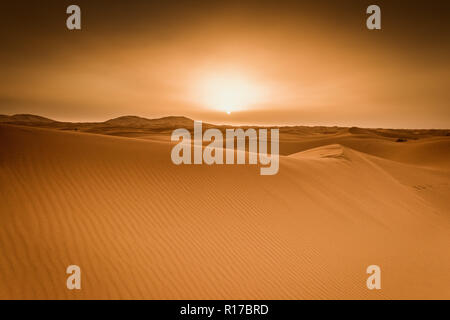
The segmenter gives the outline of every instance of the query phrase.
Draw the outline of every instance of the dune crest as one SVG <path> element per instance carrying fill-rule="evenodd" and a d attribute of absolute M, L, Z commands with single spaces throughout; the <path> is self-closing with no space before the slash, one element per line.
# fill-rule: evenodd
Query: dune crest
<path fill-rule="evenodd" d="M 346 148 L 339 144 L 333 144 L 311 149 L 293 154 L 288 156 L 292 158 L 303 159 L 317 159 L 330 158 L 345 159 L 349 159 L 346 155 Z"/>

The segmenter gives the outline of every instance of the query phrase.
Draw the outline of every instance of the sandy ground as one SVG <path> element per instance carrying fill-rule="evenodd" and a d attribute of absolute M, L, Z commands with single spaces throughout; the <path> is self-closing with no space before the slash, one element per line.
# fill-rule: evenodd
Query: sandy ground
<path fill-rule="evenodd" d="M 171 144 L 159 135 L 147 140 L 7 125 L 0 126 L 0 298 L 41 299 L 131 299 L 404 299 L 450 299 L 450 137 L 431 137 L 399 143 L 367 133 L 342 132 L 312 136 L 281 135 L 280 173 L 273 176 L 261 176 L 256 165 L 174 165 L 170 158 Z M 82 289 L 70 291 L 66 288 L 66 267 L 72 264 L 80 265 L 82 272 Z M 368 290 L 366 268 L 373 263 L 381 267 L 381 290 Z"/>

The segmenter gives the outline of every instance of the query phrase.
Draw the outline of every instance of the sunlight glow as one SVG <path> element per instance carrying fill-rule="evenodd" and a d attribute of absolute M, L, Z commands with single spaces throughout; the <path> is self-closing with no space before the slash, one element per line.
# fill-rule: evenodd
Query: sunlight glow
<path fill-rule="evenodd" d="M 246 110 L 256 103 L 262 102 L 264 90 L 260 87 L 246 79 L 240 76 L 230 75 L 224 75 L 220 76 L 210 76 L 203 79 L 199 85 L 200 97 L 199 95 L 200 103 L 207 108 L 232 114 L 231 112 Z"/>

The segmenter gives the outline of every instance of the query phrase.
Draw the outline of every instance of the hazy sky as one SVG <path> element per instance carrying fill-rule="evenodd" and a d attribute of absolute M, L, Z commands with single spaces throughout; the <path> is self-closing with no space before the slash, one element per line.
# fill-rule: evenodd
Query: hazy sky
<path fill-rule="evenodd" d="M 263 124 L 337 125 L 375 127 L 450 128 L 450 1 L 307 1 L 167 1 L 106 1 L 90 0 L 28 1 L 17 0 L 0 3 L 0 37 L 2 42 L 0 54 L 0 114 L 32 113 L 60 120 L 79 121 L 99 121 L 123 115 L 137 115 L 151 118 L 169 115 L 181 115 L 212 122 Z M 80 5 L 82 12 L 82 31 L 69 31 L 66 27 L 66 7 L 71 4 Z M 381 8 L 382 30 L 372 31 L 366 29 L 366 7 L 377 3 Z"/>

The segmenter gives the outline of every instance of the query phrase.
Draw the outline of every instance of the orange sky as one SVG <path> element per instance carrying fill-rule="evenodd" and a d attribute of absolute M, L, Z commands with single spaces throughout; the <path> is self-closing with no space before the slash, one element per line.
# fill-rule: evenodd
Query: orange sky
<path fill-rule="evenodd" d="M 331 1 L 316 1 L 314 5 L 299 1 L 247 1 L 245 5 L 232 1 L 58 1 L 43 1 L 36 4 L 20 1 L 2 6 L 0 28 L 4 45 L 1 53 L 0 114 L 31 113 L 61 120 L 78 121 L 97 121 L 123 115 L 137 115 L 151 118 L 169 115 L 180 115 L 211 122 L 262 124 L 337 125 L 375 127 L 450 128 L 449 89 L 450 57 L 449 42 L 448 1 L 424 3 L 397 1 L 375 1 L 382 9 L 382 31 L 368 31 L 365 26 L 365 9 L 372 1 L 346 1 L 344 5 Z M 65 7 L 74 3 L 80 5 L 82 12 L 82 31 L 68 31 L 65 26 Z"/>

